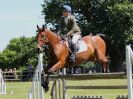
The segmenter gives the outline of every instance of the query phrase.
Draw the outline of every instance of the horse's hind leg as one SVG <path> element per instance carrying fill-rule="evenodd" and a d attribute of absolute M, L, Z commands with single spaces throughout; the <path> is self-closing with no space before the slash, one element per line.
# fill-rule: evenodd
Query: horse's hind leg
<path fill-rule="evenodd" d="M 110 72 L 109 67 L 109 62 L 107 61 L 101 61 L 103 66 L 103 72 L 105 73 L 109 73 Z"/>
<path fill-rule="evenodd" d="M 110 72 L 109 69 L 109 61 L 107 57 L 106 56 L 99 53 L 97 56 L 98 61 L 103 65 L 103 72 L 106 73 Z"/>
<path fill-rule="evenodd" d="M 106 69 L 108 73 L 110 72 L 109 68 L 110 62 L 110 60 L 108 56 L 106 57 L 108 61 L 107 61 L 105 65 L 106 65 Z"/>
<path fill-rule="evenodd" d="M 97 59 L 103 66 L 103 72 L 105 73 L 109 72 L 109 61 L 107 57 L 106 57 L 104 53 L 106 52 L 96 49 L 96 55 Z"/>

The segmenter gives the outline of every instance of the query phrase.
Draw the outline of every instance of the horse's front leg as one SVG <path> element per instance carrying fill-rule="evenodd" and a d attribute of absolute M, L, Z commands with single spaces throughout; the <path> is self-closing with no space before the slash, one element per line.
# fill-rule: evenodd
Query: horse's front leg
<path fill-rule="evenodd" d="M 50 77 L 50 73 L 48 73 L 45 79 L 45 74 L 44 71 L 42 75 L 41 84 L 46 93 L 49 89 L 49 85 Z"/>
<path fill-rule="evenodd" d="M 59 61 L 47 71 L 52 72 L 53 72 L 60 69 L 64 67 L 65 63 L 65 60 L 59 60 Z"/>

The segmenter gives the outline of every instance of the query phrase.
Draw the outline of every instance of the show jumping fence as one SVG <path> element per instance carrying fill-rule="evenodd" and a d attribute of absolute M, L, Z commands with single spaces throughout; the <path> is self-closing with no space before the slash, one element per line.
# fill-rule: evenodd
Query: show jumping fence
<path fill-rule="evenodd" d="M 28 94 L 28 99 L 44 99 L 44 93 L 43 89 L 41 85 L 41 75 L 43 68 L 43 60 L 42 62 L 43 58 L 43 54 L 41 54 L 43 53 L 39 54 L 38 61 L 38 63 L 35 73 L 33 80 L 32 87 Z"/>
<path fill-rule="evenodd" d="M 92 80 L 97 79 L 122 79 L 126 78 L 126 74 L 124 73 L 99 73 L 97 74 L 76 74 L 64 75 L 60 74 L 62 75 L 51 76 L 52 80 L 53 78 L 54 80 L 51 91 L 51 99 L 69 99 L 67 98 L 68 96 L 66 90 L 69 89 L 85 89 L 83 90 L 88 89 L 127 89 L 127 85 L 116 85 L 104 86 L 106 85 L 98 86 L 100 85 L 96 86 L 98 85 L 94 86 L 84 86 L 80 85 L 82 86 L 77 85 L 79 86 L 73 85 L 74 86 L 66 85 L 65 79 L 66 80 L 89 80 L 94 79 Z M 86 96 L 90 98 L 82 98 L 85 99 L 104 99 L 100 97 L 102 96 Z M 82 99 L 80 95 L 77 95 L 78 98 L 75 97 L 77 96 L 72 97 L 72 99 Z M 121 98 L 119 99 L 124 99 L 122 98 Z M 84 97 L 86 97 L 85 95 Z M 60 91 L 61 90 L 63 91 Z"/>
<path fill-rule="evenodd" d="M 6 85 L 3 79 L 2 71 L 0 69 L 0 94 L 6 94 Z"/>

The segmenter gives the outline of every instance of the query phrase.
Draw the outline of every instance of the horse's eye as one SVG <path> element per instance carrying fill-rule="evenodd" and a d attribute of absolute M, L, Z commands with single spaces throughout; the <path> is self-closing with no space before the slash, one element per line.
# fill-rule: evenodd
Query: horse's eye
<path fill-rule="evenodd" d="M 44 38 L 46 36 L 42 35 L 41 34 L 41 38 Z"/>
<path fill-rule="evenodd" d="M 43 39 L 46 39 L 45 35 L 41 35 L 42 40 Z"/>

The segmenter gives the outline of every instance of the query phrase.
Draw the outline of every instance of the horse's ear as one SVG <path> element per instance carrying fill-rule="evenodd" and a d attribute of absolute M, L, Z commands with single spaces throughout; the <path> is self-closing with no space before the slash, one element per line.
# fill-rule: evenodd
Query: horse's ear
<path fill-rule="evenodd" d="M 45 26 L 43 25 L 42 27 L 45 32 Z"/>
<path fill-rule="evenodd" d="M 38 31 L 40 29 L 38 25 L 37 26 Z"/>

